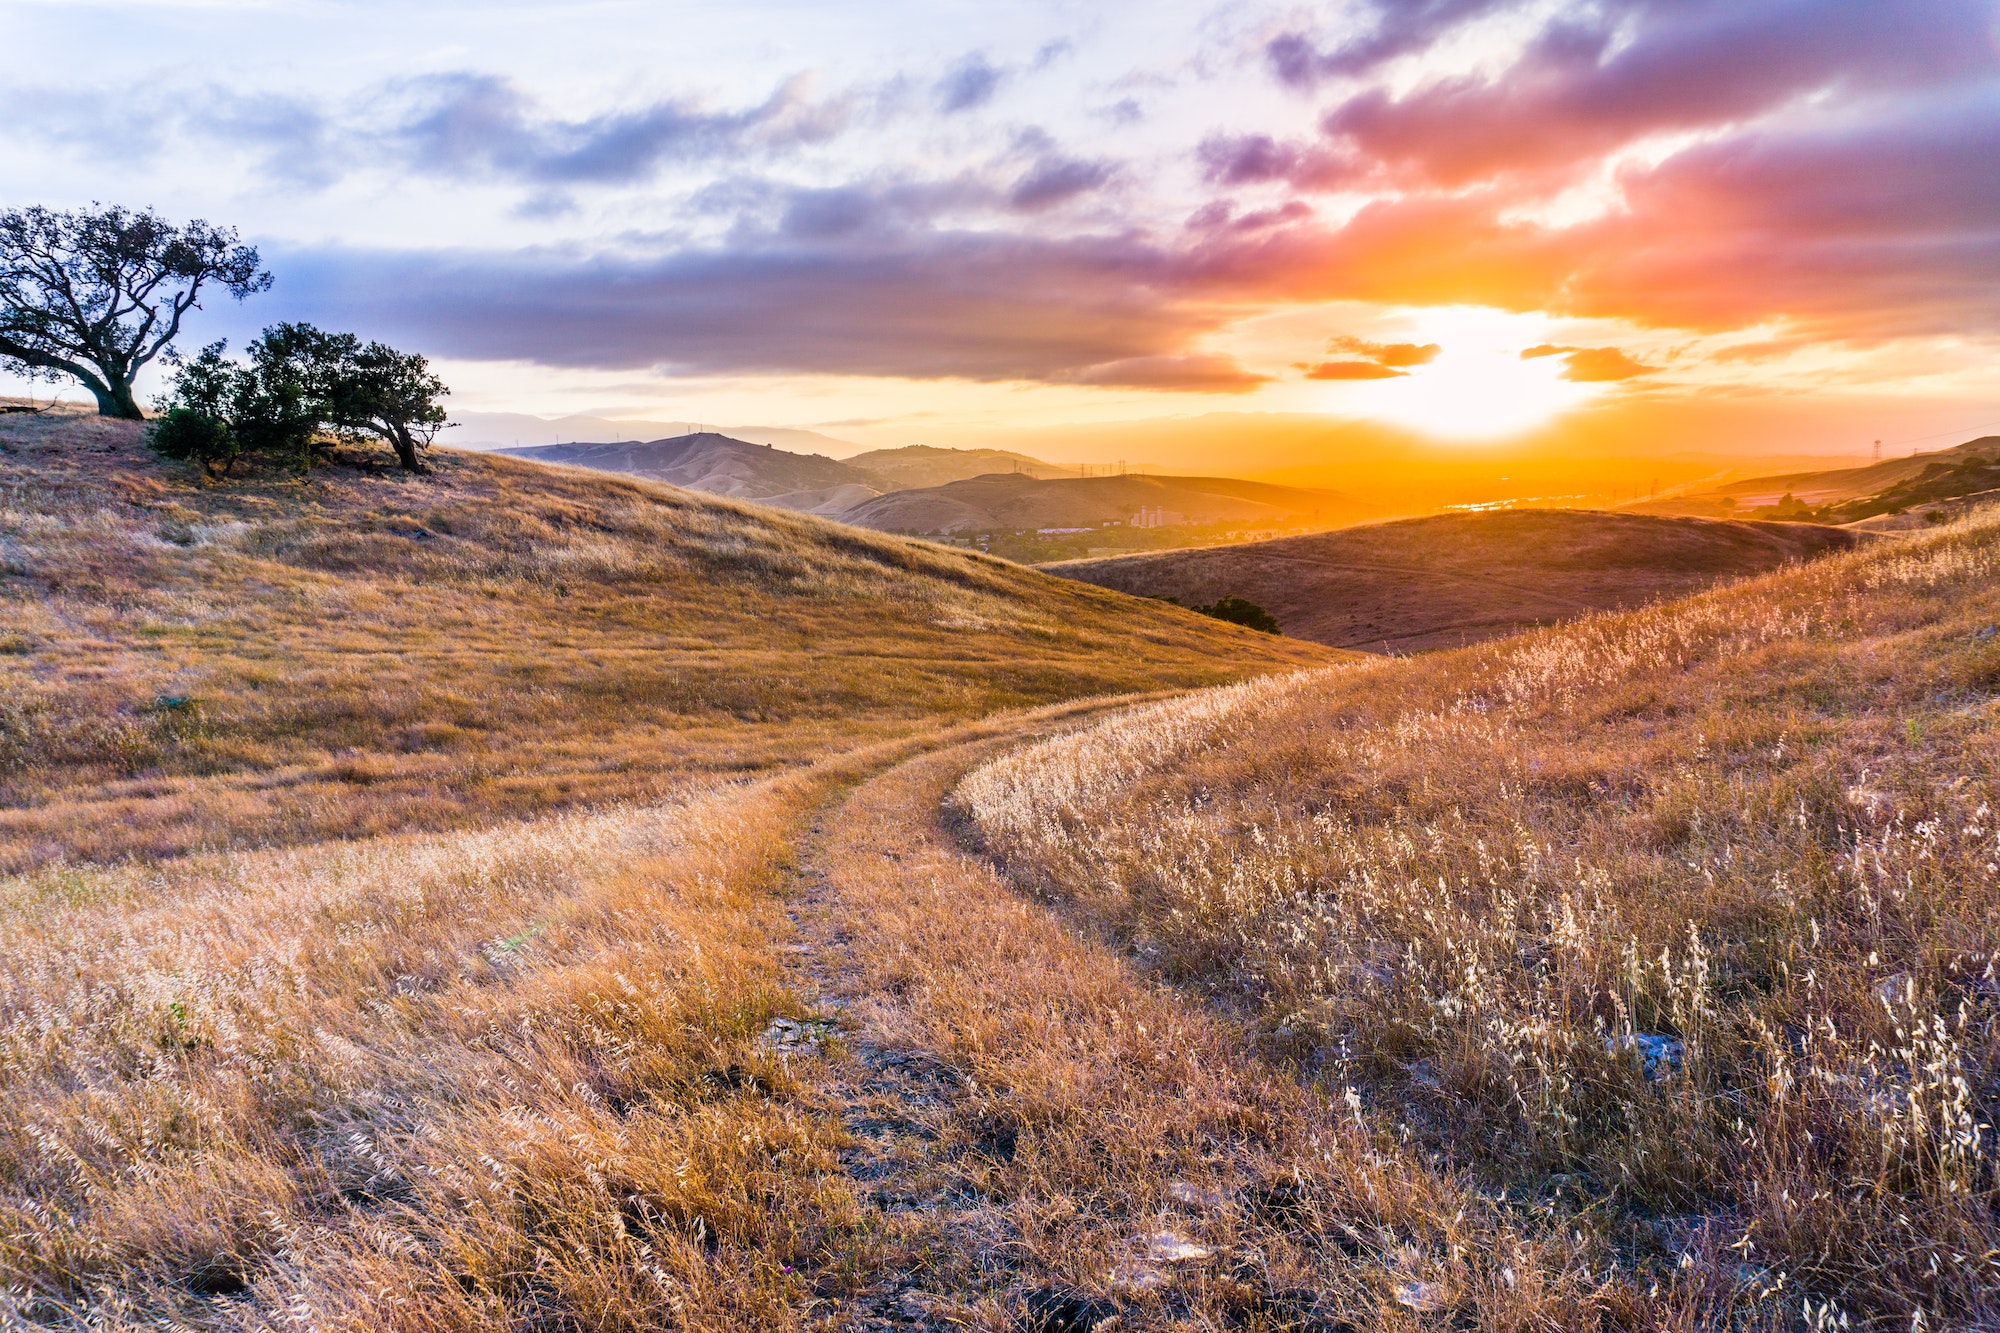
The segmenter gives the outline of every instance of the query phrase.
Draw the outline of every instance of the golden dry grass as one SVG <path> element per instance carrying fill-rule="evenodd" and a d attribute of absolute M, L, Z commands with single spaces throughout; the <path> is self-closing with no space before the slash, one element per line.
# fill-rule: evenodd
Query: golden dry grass
<path fill-rule="evenodd" d="M 1201 618 L 1097 594 L 992 560 L 667 488 L 488 456 L 441 453 L 435 479 L 372 476 L 351 466 L 209 484 L 196 470 L 151 459 L 132 423 L 48 416 L 0 421 L 0 869 L 464 825 L 604 800 L 657 799 L 711 777 L 766 772 L 940 718 L 1103 692 L 1209 682 L 1263 667 L 1315 660 L 1312 645 L 1272 643 Z"/>
<path fill-rule="evenodd" d="M 352 469 L 215 484 L 147 457 L 129 426 L 43 417 L 0 428 L 0 957 L 0 1326 L 422 1329 L 804 1328 L 868 1248 L 864 1206 L 838 1165 L 842 1124 L 756 1037 L 772 1014 L 802 1012 L 779 964 L 779 899 L 798 821 L 847 781 L 944 736 L 943 725 L 1017 703 L 1231 677 L 1320 655 L 1175 611 L 1093 594 L 999 563 L 660 488 L 495 459 L 445 455 L 437 479 L 409 482 Z"/>
<path fill-rule="evenodd" d="M 1454 1184 L 1481 1202 L 1431 1226 L 1468 1252 L 1504 1254 L 1523 1235 L 1541 1255 L 1457 1288 L 1443 1314 L 1482 1327 L 1984 1327 L 2000 1316 L 2000 1194 L 1993 1126 L 2000 1094 L 2000 516 L 1987 515 L 1902 544 L 1866 550 L 1677 603 L 1454 653 L 1242 685 L 1142 710 L 999 760 L 967 780 L 956 796 L 1010 872 L 1187 992 L 1245 1016 L 1261 1051 L 1337 1098 L 1353 1087 L 1362 1123 L 1442 1192 Z"/>
<path fill-rule="evenodd" d="M 877 1290 L 915 1295 L 932 1328 L 1032 1329 L 1037 1296 L 1076 1299 L 1126 1329 L 1416 1330 L 1476 1311 L 1487 1328 L 1583 1327 L 1642 1313 L 1585 1267 L 1589 1252 L 1559 1227 L 1517 1225 L 1465 1183 L 1424 1169 L 1420 1156 L 1358 1119 L 1346 1102 L 1248 1054 L 1238 1025 L 1162 988 L 1022 898 L 989 866 L 960 852 L 935 817 L 939 801 L 973 756 L 954 750 L 905 765 L 864 786 L 840 810 L 808 866 L 822 878 L 805 929 L 831 963 L 822 984 L 846 1003 L 847 1020 L 888 1052 L 920 1052 L 949 1072 L 944 1093 L 868 1106 L 873 1120 L 912 1119 L 903 1167 L 874 1182 Z M 1679 1319 L 1655 1319 L 1655 1326 L 1698 1329 L 1703 1305 L 1683 1300 Z"/>

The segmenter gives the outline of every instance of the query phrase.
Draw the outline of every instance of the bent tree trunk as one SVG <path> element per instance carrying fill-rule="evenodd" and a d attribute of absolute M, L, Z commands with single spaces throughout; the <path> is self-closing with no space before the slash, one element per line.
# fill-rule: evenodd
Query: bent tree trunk
<path fill-rule="evenodd" d="M 414 473 L 428 473 L 429 469 L 423 464 L 418 454 L 418 445 L 412 433 L 406 428 L 399 425 L 391 431 L 391 441 L 401 466 L 406 471 Z"/>
<path fill-rule="evenodd" d="M 126 381 L 113 380 L 107 382 L 95 382 L 88 385 L 95 397 L 99 414 L 106 417 L 129 420 L 144 420 L 144 413 L 136 401 L 131 384 Z"/>

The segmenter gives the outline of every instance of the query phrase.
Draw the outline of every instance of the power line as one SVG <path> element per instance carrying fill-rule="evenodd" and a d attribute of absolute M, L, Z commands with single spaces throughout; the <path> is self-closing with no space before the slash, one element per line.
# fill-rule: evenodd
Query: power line
<path fill-rule="evenodd" d="M 1889 447 L 1899 447 L 1905 444 L 1917 443 L 1938 438 L 2000 428 L 2000 421 L 1992 421 L 1987 423 L 1964 428 L 1957 428 L 1889 442 Z"/>

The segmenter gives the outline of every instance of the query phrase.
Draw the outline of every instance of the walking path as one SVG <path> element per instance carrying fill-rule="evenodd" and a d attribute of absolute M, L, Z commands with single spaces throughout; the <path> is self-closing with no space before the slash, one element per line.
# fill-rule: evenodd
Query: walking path
<path fill-rule="evenodd" d="M 799 843 L 789 892 L 797 991 L 835 1019 L 830 1028 L 775 1025 L 771 1038 L 839 1115 L 852 1142 L 842 1158 L 850 1178 L 865 1185 L 866 1244 L 829 1311 L 832 1327 L 860 1329 L 1037 1328 L 1055 1332 L 1162 1327 L 1296 1329 L 1393 1326 L 1443 1288 L 1404 1257 L 1382 1259 L 1382 1247 L 1350 1226 L 1358 1204 L 1384 1222 L 1418 1204 L 1410 1184 L 1343 1137 L 1351 1120 L 1246 1053 L 1241 1035 L 1223 1020 L 1140 976 L 1126 961 L 1021 895 L 953 838 L 942 803 L 959 776 L 988 757 L 1101 711 L 1103 706 L 1036 713 L 1002 731 L 903 761 L 822 807 Z M 1359 1189 L 1375 1200 L 1334 1200 Z"/>

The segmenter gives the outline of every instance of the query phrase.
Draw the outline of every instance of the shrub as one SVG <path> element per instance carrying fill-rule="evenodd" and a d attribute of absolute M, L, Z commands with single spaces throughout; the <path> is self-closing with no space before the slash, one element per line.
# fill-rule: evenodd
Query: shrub
<path fill-rule="evenodd" d="M 1276 635 L 1282 632 L 1277 620 L 1260 605 L 1240 596 L 1226 596 L 1209 605 L 1197 605 L 1190 608 L 1201 614 L 1259 631 Z"/>

